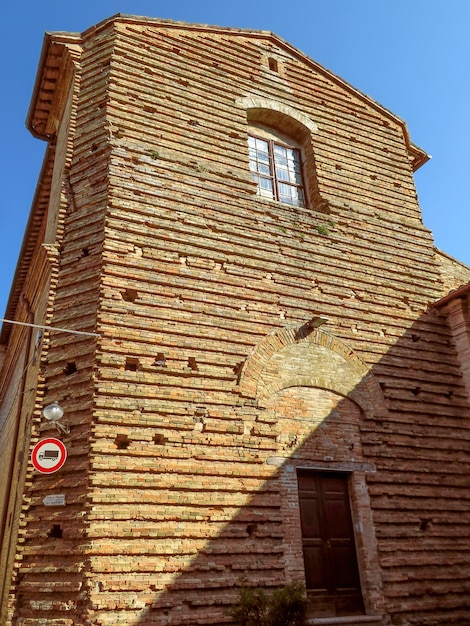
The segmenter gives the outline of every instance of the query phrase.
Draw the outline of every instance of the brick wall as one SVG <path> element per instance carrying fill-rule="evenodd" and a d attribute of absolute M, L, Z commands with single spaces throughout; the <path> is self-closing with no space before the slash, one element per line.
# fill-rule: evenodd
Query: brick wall
<path fill-rule="evenodd" d="M 43 371 L 47 396 L 63 403 L 72 432 L 64 438 L 71 457 L 55 478 L 35 476 L 26 493 L 33 500 L 22 534 L 20 577 L 12 588 L 14 624 L 223 624 L 243 576 L 249 584 L 273 587 L 303 576 L 295 471 L 298 466 L 348 472 L 364 600 L 368 614 L 420 625 L 459 624 L 468 617 L 466 547 L 467 397 L 449 328 L 428 306 L 444 294 L 431 234 L 422 224 L 412 177 L 411 150 L 402 122 L 273 35 L 119 18 L 84 33 L 76 83 L 74 122 L 69 133 L 70 166 L 64 178 L 65 202 L 58 229 L 63 234 L 51 319 L 56 326 L 99 332 L 98 339 L 51 335 Z M 288 123 L 307 153 L 309 207 L 293 207 L 258 197 L 248 169 L 247 122 Z M 40 502 L 52 490 L 67 492 L 67 507 L 49 512 Z M 51 536 L 52 525 L 60 525 L 62 537 Z M 311 320 L 324 319 L 319 330 Z"/>

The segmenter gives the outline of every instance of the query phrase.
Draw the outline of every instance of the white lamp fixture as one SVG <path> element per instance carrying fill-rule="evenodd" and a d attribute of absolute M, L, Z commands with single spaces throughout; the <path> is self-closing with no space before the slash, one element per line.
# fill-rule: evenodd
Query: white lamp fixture
<path fill-rule="evenodd" d="M 71 431 L 69 427 L 58 422 L 64 415 L 64 411 L 58 403 L 54 401 L 43 409 L 43 415 L 47 420 L 51 422 L 55 425 L 57 429 L 63 433 L 67 434 Z"/>
<path fill-rule="evenodd" d="M 54 401 L 54 402 L 47 406 L 43 410 L 43 415 L 46 419 L 50 421 L 55 422 L 61 419 L 64 415 L 64 411 L 58 403 Z"/>

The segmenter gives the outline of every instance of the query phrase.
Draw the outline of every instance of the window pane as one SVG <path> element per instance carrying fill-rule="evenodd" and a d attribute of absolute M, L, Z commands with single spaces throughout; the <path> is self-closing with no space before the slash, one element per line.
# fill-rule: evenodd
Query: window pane
<path fill-rule="evenodd" d="M 271 179 L 264 178 L 262 177 L 258 177 L 259 184 L 261 189 L 269 191 L 272 195 L 272 191 L 273 187 Z"/>
<path fill-rule="evenodd" d="M 255 145 L 257 150 L 259 151 L 268 152 L 268 142 L 257 138 L 255 138 Z"/>
<path fill-rule="evenodd" d="M 279 184 L 279 197 L 280 201 L 286 203 L 297 206 L 305 206 L 304 196 L 302 188 L 296 186 L 280 183 Z"/>
<path fill-rule="evenodd" d="M 253 175 L 253 180 L 257 183 L 258 187 L 258 194 L 262 196 L 267 198 L 274 199 L 273 186 L 272 180 L 268 178 L 260 177 L 262 176 Z"/>
<path fill-rule="evenodd" d="M 278 180 L 282 181 L 295 182 L 293 181 L 292 180 L 291 173 L 286 169 L 276 166 L 276 175 L 278 179 Z"/>
<path fill-rule="evenodd" d="M 276 175 L 279 181 L 284 181 L 292 183 L 296 185 L 302 185 L 302 179 L 300 165 L 299 151 L 295 149 L 274 145 L 274 155 L 276 166 Z"/>
<path fill-rule="evenodd" d="M 258 194 L 263 197 L 298 206 L 305 206 L 305 202 L 299 150 L 281 145 L 274 142 L 250 136 L 249 141 L 249 155 L 250 159 L 249 166 L 254 180 L 258 187 Z M 270 143 L 272 151 L 270 153 Z"/>

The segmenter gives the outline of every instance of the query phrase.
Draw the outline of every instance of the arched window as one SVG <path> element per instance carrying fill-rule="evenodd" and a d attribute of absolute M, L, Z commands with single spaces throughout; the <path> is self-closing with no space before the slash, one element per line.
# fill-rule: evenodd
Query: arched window
<path fill-rule="evenodd" d="M 259 196 L 295 206 L 312 208 L 324 212 L 329 212 L 328 203 L 323 199 L 319 189 L 313 147 L 313 135 L 318 132 L 316 124 L 304 113 L 284 103 L 256 96 L 248 96 L 237 101 L 245 110 L 248 126 L 249 167 Z"/>
<path fill-rule="evenodd" d="M 263 197 L 293 205 L 302 207 L 306 206 L 306 200 L 301 154 L 300 148 L 289 138 L 262 126 L 249 125 L 249 151 L 250 169 L 254 180 L 257 184 L 258 194 Z"/>

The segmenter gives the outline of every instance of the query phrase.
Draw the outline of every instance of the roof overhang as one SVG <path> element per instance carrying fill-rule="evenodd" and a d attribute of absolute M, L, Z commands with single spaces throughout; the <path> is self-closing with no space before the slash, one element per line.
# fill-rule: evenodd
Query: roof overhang
<path fill-rule="evenodd" d="M 74 62 L 79 60 L 81 36 L 77 34 L 61 33 L 46 33 L 44 39 L 30 106 L 27 116 L 26 125 L 29 131 L 37 138 L 47 141 L 49 145 L 46 151 L 32 203 L 5 312 L 5 319 L 14 319 L 18 303 L 24 288 L 27 275 L 38 241 L 49 202 L 55 151 L 55 138 L 68 95 L 74 71 Z M 11 330 L 11 324 L 3 324 L 0 334 L 0 344 L 7 343 Z"/>
<path fill-rule="evenodd" d="M 453 300 L 466 297 L 470 294 L 470 283 L 468 283 L 452 291 L 442 298 L 435 302 L 433 306 L 437 308 L 441 308 Z"/>

